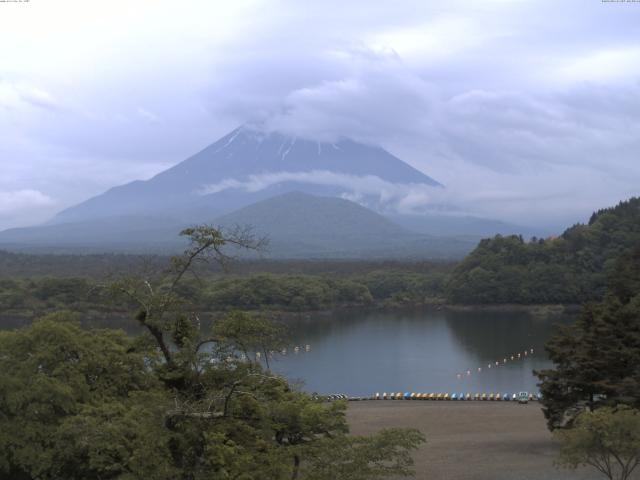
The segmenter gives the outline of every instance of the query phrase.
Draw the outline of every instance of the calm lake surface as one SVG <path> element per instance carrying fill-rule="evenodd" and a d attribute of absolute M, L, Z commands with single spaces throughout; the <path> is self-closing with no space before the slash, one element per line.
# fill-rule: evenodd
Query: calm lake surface
<path fill-rule="evenodd" d="M 276 354 L 271 363 L 272 369 L 295 381 L 301 381 L 305 390 L 324 394 L 341 393 L 356 396 L 370 395 L 376 392 L 465 392 L 476 393 L 538 391 L 532 370 L 551 366 L 542 348 L 557 324 L 567 324 L 571 317 L 541 317 L 522 312 L 455 311 L 423 308 L 418 309 L 379 311 L 353 310 L 306 316 L 288 320 L 291 342 L 286 355 Z M 133 334 L 140 332 L 128 318 L 112 318 L 109 323 L 116 328 L 123 328 Z M 22 318 L 0 318 L 0 329 L 17 328 L 27 323 Z M 92 325 L 105 325 L 101 320 Z M 298 353 L 294 353 L 295 346 L 299 347 Z"/>
<path fill-rule="evenodd" d="M 289 348 L 286 355 L 277 355 L 272 364 L 273 369 L 293 380 L 298 379 L 304 382 L 304 390 L 325 394 L 342 393 L 350 395 L 370 395 L 376 392 L 499 392 L 538 391 L 532 370 L 546 368 L 551 365 L 544 353 L 543 346 L 558 324 L 571 321 L 566 317 L 536 317 L 524 312 L 453 311 L 430 309 L 414 309 L 410 310 L 382 312 L 340 312 L 322 316 L 314 316 L 289 322 L 293 344 L 300 347 L 297 354 Z M 305 345 L 310 345 L 310 351 L 305 351 Z"/>

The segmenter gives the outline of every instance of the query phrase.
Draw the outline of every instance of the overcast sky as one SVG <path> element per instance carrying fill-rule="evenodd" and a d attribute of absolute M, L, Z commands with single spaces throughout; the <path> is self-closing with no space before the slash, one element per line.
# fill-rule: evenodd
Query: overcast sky
<path fill-rule="evenodd" d="M 527 224 L 559 224 L 587 219 L 589 212 L 640 192 L 640 2 L 573 0 L 306 1 L 100 1 L 32 0 L 27 3 L 0 2 L 0 228 L 37 223 L 66 207 L 119 184 L 149 177 L 189 156 L 243 122 L 261 120 L 278 129 L 318 139 L 344 135 L 377 143 L 445 185 L 447 199 L 467 212 Z"/>

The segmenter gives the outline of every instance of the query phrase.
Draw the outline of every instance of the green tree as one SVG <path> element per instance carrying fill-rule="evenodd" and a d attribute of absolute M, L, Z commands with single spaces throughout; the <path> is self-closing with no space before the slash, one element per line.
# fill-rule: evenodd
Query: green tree
<path fill-rule="evenodd" d="M 172 478 L 170 466 L 166 462 L 169 452 L 162 434 L 163 411 L 169 407 L 169 397 L 157 389 L 159 383 L 147 370 L 144 353 L 137 350 L 130 339 L 122 332 L 107 330 L 94 331 L 81 329 L 75 317 L 62 313 L 48 316 L 24 330 L 0 332 L 0 449 L 0 479 L 34 479 L 143 478 Z"/>
<path fill-rule="evenodd" d="M 256 315 L 252 315 L 239 311 L 232 311 L 224 318 L 216 322 L 212 329 L 213 335 L 212 342 L 228 346 L 233 350 L 242 352 L 247 359 L 253 357 L 254 362 L 258 362 L 260 356 L 264 356 L 267 369 L 269 369 L 269 358 L 272 351 L 279 351 L 286 345 L 285 338 L 285 330 L 283 326 Z"/>
<path fill-rule="evenodd" d="M 556 461 L 558 465 L 573 469 L 582 465 L 593 467 L 611 480 L 628 480 L 640 462 L 640 412 L 626 407 L 622 406 L 616 409 L 610 408 L 603 408 L 596 411 L 585 411 L 578 416 L 573 427 L 569 429 L 556 432 L 555 436 L 560 444 L 560 451 Z"/>
<path fill-rule="evenodd" d="M 640 408 L 640 289 L 640 247 L 621 257 L 610 281 L 611 287 L 603 302 L 585 306 L 579 318 L 573 325 L 563 328 L 547 342 L 546 349 L 555 368 L 537 372 L 541 382 L 544 409 L 550 428 L 562 427 L 570 424 L 576 413 L 582 409 L 610 405 L 624 404 Z"/>
<path fill-rule="evenodd" d="M 482 241 L 454 270 L 448 279 L 445 288 L 447 299 L 455 303 L 480 304 L 511 303 L 529 304 L 552 303 L 576 304 L 603 299 L 608 276 L 615 273 L 616 260 L 626 251 L 640 243 L 640 198 L 632 198 L 611 208 L 595 212 L 588 225 L 575 225 L 565 230 L 562 235 L 544 240 L 525 242 L 521 236 L 497 236 Z"/>
<path fill-rule="evenodd" d="M 117 479 L 242 480 L 311 478 L 320 480 L 337 478 L 354 479 L 411 474 L 411 453 L 425 438 L 413 429 L 384 431 L 369 437 L 348 436 L 344 402 L 326 403 L 291 388 L 285 379 L 263 369 L 257 361 L 244 361 L 235 354 L 239 349 L 267 348 L 278 341 L 280 330 L 257 317 L 235 313 L 206 332 L 178 286 L 199 260 L 208 258 L 224 264 L 229 258 L 221 249 L 229 244 L 251 249 L 260 246 L 246 233 L 228 236 L 215 228 L 204 226 L 182 232 L 193 240 L 183 256 L 174 258 L 171 268 L 160 278 L 128 277 L 112 284 L 109 291 L 121 293 L 137 307 L 136 320 L 145 330 L 145 334 L 134 339 L 114 330 L 85 330 L 67 313 L 40 321 L 26 329 L 0 333 L 0 479 Z"/>

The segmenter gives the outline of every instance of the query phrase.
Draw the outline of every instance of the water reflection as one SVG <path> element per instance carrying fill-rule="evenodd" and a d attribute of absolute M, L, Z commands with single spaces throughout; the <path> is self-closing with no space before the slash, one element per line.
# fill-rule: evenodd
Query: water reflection
<path fill-rule="evenodd" d="M 537 318 L 522 312 L 458 312 L 422 309 L 416 310 L 385 312 L 341 312 L 330 316 L 310 317 L 290 322 L 293 344 L 300 345 L 311 344 L 311 352 L 295 354 L 291 352 L 274 362 L 274 369 L 290 378 L 304 380 L 306 390 L 327 393 L 339 392 L 354 395 L 366 395 L 378 391 L 397 391 L 499 392 L 524 390 L 536 391 L 536 379 L 532 374 L 533 369 L 545 368 L 550 365 L 543 352 L 543 346 L 553 329 L 554 323 L 567 323 L 567 318 Z M 535 354 L 525 355 L 532 348 Z M 507 363 L 502 364 L 506 355 Z"/>

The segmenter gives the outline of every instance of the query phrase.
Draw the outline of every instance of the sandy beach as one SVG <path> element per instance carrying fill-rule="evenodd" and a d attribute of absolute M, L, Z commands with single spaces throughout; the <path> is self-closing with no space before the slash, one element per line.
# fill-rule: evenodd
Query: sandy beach
<path fill-rule="evenodd" d="M 427 442 L 414 454 L 416 474 L 415 478 L 421 480 L 515 480 L 561 480 L 587 480 L 605 478 L 588 468 L 575 471 L 554 468 L 553 461 L 556 450 L 551 435 L 547 429 L 540 405 L 536 401 L 525 405 L 510 402 L 392 401 L 376 401 L 350 402 L 347 417 L 353 434 L 369 434 L 386 427 L 414 427 L 419 429 L 427 436 Z"/>

